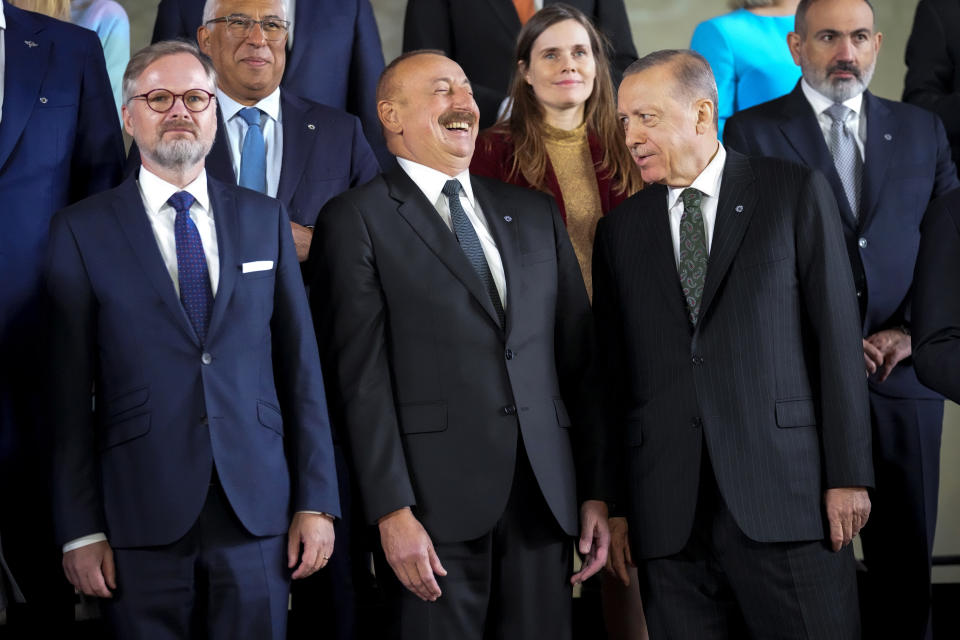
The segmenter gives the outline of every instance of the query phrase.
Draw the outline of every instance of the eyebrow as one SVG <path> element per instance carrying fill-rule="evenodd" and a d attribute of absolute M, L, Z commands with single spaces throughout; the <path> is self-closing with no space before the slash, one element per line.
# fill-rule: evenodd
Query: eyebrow
<path fill-rule="evenodd" d="M 862 27 L 848 32 L 844 32 L 836 29 L 821 29 L 815 33 L 815 37 L 826 35 L 837 36 L 852 35 L 865 34 L 872 35 L 872 29 Z"/>
<path fill-rule="evenodd" d="M 432 80 L 432 84 L 437 84 L 443 82 L 453 85 L 457 84 L 457 81 L 450 77 L 443 76 L 445 77 L 437 77 Z M 464 78 L 459 84 L 468 86 L 472 86 L 468 78 Z"/>

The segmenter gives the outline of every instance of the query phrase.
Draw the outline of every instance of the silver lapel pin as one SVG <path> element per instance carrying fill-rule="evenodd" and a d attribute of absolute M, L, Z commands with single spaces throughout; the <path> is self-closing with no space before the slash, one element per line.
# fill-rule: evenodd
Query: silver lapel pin
<path fill-rule="evenodd" d="M 893 137 L 891 134 L 887 133 L 885 133 L 884 136 L 883 136 L 886 141 L 891 141 Z"/>
<path fill-rule="evenodd" d="M 49 100 L 45 97 L 41 97 L 40 96 L 39 101 L 42 104 L 46 104 L 48 101 Z"/>
<path fill-rule="evenodd" d="M 311 123 L 307 123 L 307 128 L 311 130 L 315 130 L 316 128 L 315 124 Z"/>
<path fill-rule="evenodd" d="M 742 212 L 744 208 L 742 204 L 738 204 L 735 208 L 736 213 L 740 213 Z"/>
<path fill-rule="evenodd" d="M 513 219 L 512 217 L 508 215 L 509 216 L 504 216 L 504 220 L 509 223 L 510 221 L 511 223 Z"/>
<path fill-rule="evenodd" d="M 35 42 L 30 40 L 24 40 L 25 44 L 30 48 L 33 48 L 38 46 L 39 45 Z"/>

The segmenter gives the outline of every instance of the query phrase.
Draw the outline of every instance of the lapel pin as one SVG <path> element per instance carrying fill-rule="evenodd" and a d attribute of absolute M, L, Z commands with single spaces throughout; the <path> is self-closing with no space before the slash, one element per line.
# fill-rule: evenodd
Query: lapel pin
<path fill-rule="evenodd" d="M 742 212 L 744 208 L 742 204 L 738 204 L 735 208 L 736 213 L 740 213 Z"/>
<path fill-rule="evenodd" d="M 41 97 L 40 96 L 39 101 L 42 104 L 46 104 L 48 101 L 49 100 L 45 97 Z"/>
<path fill-rule="evenodd" d="M 887 133 L 885 133 L 884 136 L 883 136 L 886 141 L 891 141 L 893 137 L 892 136 L 891 134 Z"/>
<path fill-rule="evenodd" d="M 509 216 L 504 216 L 504 220 L 509 223 L 510 221 L 511 223 L 513 219 L 512 217 L 508 215 Z"/>
<path fill-rule="evenodd" d="M 307 123 L 307 128 L 311 130 L 315 130 L 316 128 L 315 124 L 311 123 Z"/>
<path fill-rule="evenodd" d="M 31 40 L 25 40 L 24 42 L 29 48 L 33 48 L 38 46 L 39 45 L 35 42 Z"/>

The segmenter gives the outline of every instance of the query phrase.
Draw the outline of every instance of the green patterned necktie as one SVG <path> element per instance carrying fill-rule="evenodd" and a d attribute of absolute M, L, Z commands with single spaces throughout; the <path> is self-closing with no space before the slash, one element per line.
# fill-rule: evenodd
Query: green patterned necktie
<path fill-rule="evenodd" d="M 697 323 L 704 286 L 708 260 L 705 229 L 701 208 L 702 194 L 699 190 L 692 188 L 685 188 L 681 194 L 684 208 L 679 227 L 679 275 L 691 325 L 695 327 Z"/>

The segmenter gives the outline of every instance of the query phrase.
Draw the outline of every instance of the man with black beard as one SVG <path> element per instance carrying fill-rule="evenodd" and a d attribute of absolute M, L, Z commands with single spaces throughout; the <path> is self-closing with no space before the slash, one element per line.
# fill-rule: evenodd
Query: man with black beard
<path fill-rule="evenodd" d="M 286 209 L 275 199 L 208 177 L 203 163 L 216 133 L 216 74 L 211 63 L 190 43 L 171 41 L 154 44 L 133 56 L 123 77 L 123 121 L 141 151 L 142 165 L 135 179 L 59 212 L 52 223 L 47 271 L 51 328 L 51 397 L 54 438 L 54 515 L 67 578 L 82 593 L 99 597 L 117 638 L 284 638 L 290 579 L 303 578 L 325 566 L 334 549 L 333 519 L 339 516 L 337 482 L 318 354 Z"/>
<path fill-rule="evenodd" d="M 867 91 L 883 36 L 875 30 L 873 8 L 867 0 L 801 0 L 796 12 L 795 29 L 787 41 L 804 77 L 789 95 L 740 112 L 728 121 L 724 140 L 730 147 L 749 154 L 780 157 L 819 169 L 826 175 L 837 198 L 861 313 L 864 359 L 870 393 L 876 483 L 870 524 L 864 529 L 862 539 L 869 580 L 862 592 L 870 612 L 892 612 L 888 615 L 864 619 L 865 637 L 927 638 L 929 634 L 931 556 L 936 519 L 943 399 L 918 381 L 911 358 L 911 292 L 922 218 L 930 200 L 959 186 L 943 124 L 937 116 L 919 108 L 879 98 Z"/>

